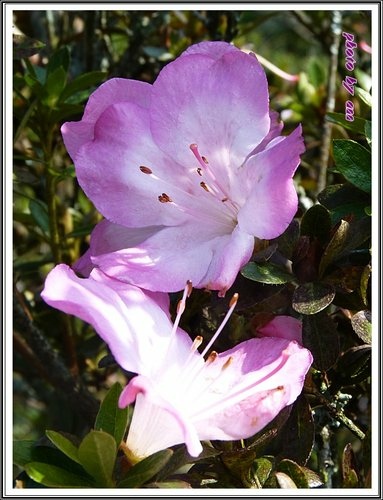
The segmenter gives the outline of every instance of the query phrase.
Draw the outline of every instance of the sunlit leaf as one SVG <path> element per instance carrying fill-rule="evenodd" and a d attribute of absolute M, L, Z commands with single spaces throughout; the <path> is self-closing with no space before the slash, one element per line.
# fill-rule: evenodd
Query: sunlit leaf
<path fill-rule="evenodd" d="M 118 406 L 118 401 L 123 388 L 117 381 L 109 390 L 101 404 L 95 423 L 95 430 L 100 430 L 108 433 L 112 435 L 119 446 L 124 436 L 128 422 L 129 407 L 121 409 Z"/>
<path fill-rule="evenodd" d="M 81 463 L 78 457 L 78 449 L 76 445 L 62 434 L 58 432 L 50 430 L 47 430 L 46 433 L 47 436 L 55 446 L 71 459 L 78 463 Z"/>
<path fill-rule="evenodd" d="M 31 462 L 25 465 L 25 469 L 28 475 L 36 482 L 52 488 L 85 488 L 94 487 L 94 483 L 86 477 L 81 476 L 56 466 L 40 462 Z"/>
<path fill-rule="evenodd" d="M 112 436 L 105 432 L 93 430 L 85 436 L 78 449 L 78 457 L 83 467 L 96 481 L 99 486 L 104 487 L 112 487 L 113 485 L 112 477 L 117 450 L 116 442 Z"/>
<path fill-rule="evenodd" d="M 367 310 L 363 310 L 365 311 L 360 311 L 354 314 L 351 319 L 351 322 L 353 329 L 360 339 L 367 344 L 371 344 L 372 338 L 371 339 L 372 331 L 371 316 L 371 312 Z"/>
<path fill-rule="evenodd" d="M 245 278 L 262 283 L 269 284 L 277 285 L 286 283 L 294 280 L 294 276 L 283 269 L 269 262 L 263 263 L 249 262 L 241 271 L 241 273 Z"/>
<path fill-rule="evenodd" d="M 335 291 L 332 285 L 319 282 L 311 282 L 300 285 L 296 288 L 293 294 L 292 303 L 293 308 L 299 313 L 307 315 L 313 315 L 326 308 L 333 300 L 335 296 Z"/>

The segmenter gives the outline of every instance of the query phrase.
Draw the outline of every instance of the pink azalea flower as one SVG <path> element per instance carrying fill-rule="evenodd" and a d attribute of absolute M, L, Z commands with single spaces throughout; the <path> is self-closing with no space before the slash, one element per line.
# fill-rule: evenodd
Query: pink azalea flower
<path fill-rule="evenodd" d="M 297 209 L 297 197 L 292 178 L 304 149 L 300 126 L 288 136 L 280 135 L 282 126 L 276 113 L 270 112 L 267 82 L 264 71 L 256 58 L 225 42 L 204 42 L 192 46 L 178 58 L 163 68 L 153 85 L 128 79 L 114 78 L 101 85 L 90 97 L 81 121 L 65 123 L 62 128 L 65 145 L 76 166 L 77 178 L 84 191 L 107 220 L 93 235 L 89 254 L 93 265 L 97 265 L 109 275 L 152 291 L 176 291 L 182 289 L 187 279 L 191 279 L 195 287 L 219 290 L 221 296 L 231 286 L 241 267 L 251 258 L 255 238 L 270 239 L 278 236 L 286 229 Z M 85 261 L 85 266 L 89 271 L 89 261 Z"/>
<path fill-rule="evenodd" d="M 237 300 L 237 296 L 233 297 L 230 308 L 221 326 L 199 354 L 198 349 L 204 342 L 200 336 L 193 340 L 178 326 L 191 285 L 187 285 L 178 306 L 175 322 L 171 323 L 167 309 L 166 295 L 147 292 L 105 276 L 95 268 L 87 279 L 78 278 L 67 265 L 58 265 L 47 277 L 42 296 L 47 303 L 67 313 L 73 314 L 92 324 L 98 333 L 108 345 L 116 360 L 124 369 L 137 373 L 129 382 L 121 394 L 119 405 L 123 407 L 135 402 L 133 417 L 128 433 L 126 445 L 131 461 L 135 462 L 155 452 L 176 444 L 185 443 L 190 455 L 197 456 L 202 452 L 201 440 L 236 440 L 250 437 L 267 425 L 284 407 L 293 403 L 301 392 L 305 376 L 312 362 L 312 355 L 295 340 L 283 338 L 283 324 L 278 332 L 280 338 L 256 338 L 248 340 L 221 354 L 210 349 L 228 320 Z"/>

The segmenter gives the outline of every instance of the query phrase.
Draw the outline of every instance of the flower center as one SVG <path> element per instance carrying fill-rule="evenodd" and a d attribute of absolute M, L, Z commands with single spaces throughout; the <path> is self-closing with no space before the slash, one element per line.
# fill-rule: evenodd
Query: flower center
<path fill-rule="evenodd" d="M 158 177 L 150 167 L 142 165 L 139 168 L 142 173 L 149 176 L 154 180 L 160 182 L 163 189 L 165 186 L 166 192 L 159 193 L 158 198 L 159 203 L 168 204 L 189 215 L 195 218 L 211 221 L 229 226 L 231 230 L 237 225 L 237 215 L 240 208 L 237 203 L 232 200 L 229 192 L 218 179 L 205 156 L 200 155 L 197 144 L 191 144 L 190 148 L 199 165 L 193 172 L 203 178 L 196 187 L 195 179 L 191 178 L 193 188 L 186 190 L 181 187 L 175 182 L 170 182 L 163 178 Z M 203 203 L 201 206 L 201 198 L 199 188 L 209 195 L 204 196 Z"/>

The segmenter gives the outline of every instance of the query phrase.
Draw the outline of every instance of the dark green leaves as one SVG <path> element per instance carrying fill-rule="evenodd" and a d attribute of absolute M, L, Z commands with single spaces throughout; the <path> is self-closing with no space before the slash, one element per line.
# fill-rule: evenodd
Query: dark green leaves
<path fill-rule="evenodd" d="M 115 383 L 111 388 L 105 397 L 100 407 L 100 409 L 96 419 L 95 426 L 95 430 L 101 430 L 108 433 L 113 436 L 117 444 L 119 445 L 124 436 L 128 422 L 129 408 L 120 409 L 118 406 L 118 400 L 122 390 L 120 383 Z"/>
<path fill-rule="evenodd" d="M 349 140 L 334 140 L 333 147 L 333 152 L 336 168 L 348 181 L 363 191 L 367 192 L 371 192 L 371 153 L 357 142 Z"/>
<path fill-rule="evenodd" d="M 330 317 L 323 311 L 313 315 L 307 315 L 303 316 L 303 327 L 302 331 L 303 345 L 310 350 L 314 358 L 314 367 L 321 371 L 325 371 L 331 368 L 337 361 L 339 354 L 339 343 L 336 325 Z"/>
<path fill-rule="evenodd" d="M 249 262 L 241 271 L 241 273 L 245 278 L 262 283 L 276 285 L 283 284 L 293 280 L 294 276 L 283 269 L 273 264 L 268 262 L 260 264 L 255 262 Z"/>
<path fill-rule="evenodd" d="M 163 468 L 170 459 L 174 451 L 166 449 L 158 452 L 146 458 L 132 467 L 128 472 L 125 477 L 117 486 L 121 488 L 135 488 L 139 487 L 152 478 Z"/>
<path fill-rule="evenodd" d="M 292 299 L 292 304 L 294 309 L 301 314 L 310 315 L 316 314 L 326 308 L 333 300 L 335 296 L 335 292 L 333 286 L 318 282 L 313 282 L 309 283 L 306 283 L 299 286 L 294 291 Z"/>

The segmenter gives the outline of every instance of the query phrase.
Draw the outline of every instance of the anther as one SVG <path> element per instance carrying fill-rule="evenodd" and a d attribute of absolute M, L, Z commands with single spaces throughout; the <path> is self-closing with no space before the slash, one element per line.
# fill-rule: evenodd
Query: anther
<path fill-rule="evenodd" d="M 190 296 L 192 292 L 192 288 L 193 288 L 192 282 L 191 280 L 187 280 L 186 284 L 187 288 L 187 297 L 191 297 Z"/>
<path fill-rule="evenodd" d="M 139 167 L 142 173 L 143 172 L 145 174 L 152 174 L 152 170 L 148 167 L 144 166 L 141 166 Z"/>
<path fill-rule="evenodd" d="M 218 356 L 218 353 L 216 351 L 212 351 L 206 360 L 206 364 L 210 364 L 216 360 Z"/>
<path fill-rule="evenodd" d="M 228 197 L 225 197 L 220 201 L 224 202 L 228 201 Z"/>
<path fill-rule="evenodd" d="M 207 192 L 210 192 L 210 190 L 208 186 L 205 182 L 201 181 L 203 182 L 200 182 L 200 186 Z"/>
<path fill-rule="evenodd" d="M 202 169 L 203 168 L 199 167 L 197 169 L 197 174 L 200 176 L 202 176 Z"/>
<path fill-rule="evenodd" d="M 208 164 L 209 163 L 205 156 L 201 156 L 202 159 L 205 164 Z"/>
<path fill-rule="evenodd" d="M 166 193 L 162 193 L 162 194 L 158 196 L 158 200 L 162 203 L 165 203 L 172 202 L 172 200 Z"/>
<path fill-rule="evenodd" d="M 192 352 L 195 352 L 202 343 L 203 341 L 203 337 L 201 336 L 196 336 L 191 347 Z"/>
<path fill-rule="evenodd" d="M 235 293 L 229 303 L 229 307 L 231 308 L 231 307 L 235 306 L 238 301 L 239 297 L 239 294 L 237 293 Z"/>
<path fill-rule="evenodd" d="M 224 364 L 221 369 L 221 371 L 223 371 L 227 369 L 232 363 L 233 362 L 233 358 L 231 355 Z"/>

